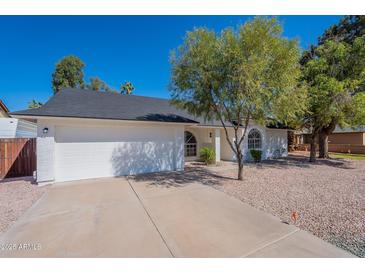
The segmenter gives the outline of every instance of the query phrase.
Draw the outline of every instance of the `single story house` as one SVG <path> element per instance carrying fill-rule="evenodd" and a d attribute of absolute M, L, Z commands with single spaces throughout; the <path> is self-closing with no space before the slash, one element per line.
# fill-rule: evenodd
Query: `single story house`
<path fill-rule="evenodd" d="M 37 124 L 30 121 L 15 118 L 11 118 L 9 114 L 9 110 L 6 106 L 2 100 L 0 100 L 0 139 L 3 138 L 35 138 L 37 135 Z"/>
<path fill-rule="evenodd" d="M 217 163 L 221 160 L 234 161 L 235 157 L 228 144 L 222 125 L 216 121 L 206 121 L 200 117 L 195 117 L 182 110 L 176 108 L 170 104 L 169 100 L 157 98 L 75 89 L 64 89 L 52 97 L 48 102 L 38 109 L 29 109 L 11 113 L 12 117 L 36 119 L 38 125 L 37 142 L 37 182 L 56 182 L 92 178 L 117 176 L 162 171 L 183 170 L 185 161 L 197 159 L 200 148 L 208 146 L 215 150 Z M 264 159 L 269 158 L 287 156 L 287 129 L 260 126 L 251 122 L 248 129 L 248 135 L 243 146 L 247 158 L 249 158 L 249 149 L 262 149 Z M 233 139 L 233 129 L 229 127 L 229 138 Z"/>
<path fill-rule="evenodd" d="M 328 136 L 328 148 L 330 152 L 352 153 L 357 154 L 365 154 L 365 125 L 355 128 L 341 128 L 337 125 L 333 133 Z M 296 145 L 305 149 L 309 150 L 310 138 L 310 134 L 306 132 L 296 132 L 294 138 L 294 146 Z M 317 141 L 318 144 L 318 138 Z"/>

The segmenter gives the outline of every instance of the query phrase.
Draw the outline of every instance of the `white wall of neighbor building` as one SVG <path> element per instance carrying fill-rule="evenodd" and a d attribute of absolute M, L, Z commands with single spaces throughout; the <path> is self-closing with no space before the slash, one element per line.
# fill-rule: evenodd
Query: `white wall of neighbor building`
<path fill-rule="evenodd" d="M 9 116 L 8 112 L 4 110 L 4 109 L 0 107 L 0 118 L 9 118 Z"/>
<path fill-rule="evenodd" d="M 0 118 L 0 138 L 35 138 L 37 135 L 37 125 L 34 123 L 24 120 L 13 118 Z"/>
<path fill-rule="evenodd" d="M 136 123 L 116 121 L 107 121 L 79 119 L 71 120 L 65 119 L 56 121 L 40 121 L 37 142 L 38 154 L 42 154 L 37 162 L 38 181 L 65 181 L 92 178 L 118 176 L 161 171 L 184 170 L 184 127 L 179 125 L 166 124 Z M 45 135 L 42 131 L 45 126 L 50 131 Z"/>
<path fill-rule="evenodd" d="M 11 118 L 0 118 L 0 138 L 15 138 L 17 124 L 17 120 L 19 119 Z"/>
<path fill-rule="evenodd" d="M 35 138 L 37 135 L 37 124 L 35 123 L 20 119 L 18 119 L 18 123 L 16 133 L 16 138 Z"/>

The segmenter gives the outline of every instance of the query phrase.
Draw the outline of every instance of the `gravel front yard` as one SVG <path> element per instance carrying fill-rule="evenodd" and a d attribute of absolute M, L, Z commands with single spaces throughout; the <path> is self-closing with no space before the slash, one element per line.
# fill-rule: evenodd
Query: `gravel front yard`
<path fill-rule="evenodd" d="M 331 243 L 347 250 L 360 257 L 365 257 L 365 161 L 347 160 L 319 160 L 314 164 L 310 164 L 307 158 L 299 155 L 292 155 L 286 159 L 271 161 L 266 161 L 260 164 L 246 164 L 244 170 L 244 181 L 236 181 L 236 167 L 230 163 L 225 163 L 221 166 L 208 168 L 209 172 L 221 179 L 208 182 L 212 186 L 253 206 L 277 216 L 284 222 L 293 223 L 290 216 L 294 210 L 300 214 L 296 225 Z"/>
<path fill-rule="evenodd" d="M 47 186 L 40 187 L 36 185 L 31 183 L 32 179 L 28 177 L 20 178 L 2 181 L 0 181 L 0 234 L 4 232 L 29 208 L 46 192 Z"/>

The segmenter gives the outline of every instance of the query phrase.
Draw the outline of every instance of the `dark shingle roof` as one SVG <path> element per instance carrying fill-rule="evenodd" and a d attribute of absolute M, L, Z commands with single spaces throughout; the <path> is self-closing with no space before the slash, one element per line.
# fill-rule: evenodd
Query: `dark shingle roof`
<path fill-rule="evenodd" d="M 67 88 L 59 92 L 55 95 L 41 107 L 37 109 L 30 109 L 18 111 L 10 113 L 11 115 L 61 117 L 85 118 L 102 119 L 127 120 L 159 122 L 188 123 L 198 123 L 203 126 L 222 126 L 219 120 L 208 121 L 202 117 L 198 117 L 191 115 L 184 110 L 178 109 L 175 106 L 171 105 L 169 100 L 165 99 L 151 97 L 130 95 L 124 95 L 116 93 L 94 91 L 90 90 L 76 89 Z M 281 128 L 276 126 L 273 128 Z M 271 124 L 269 127 L 273 127 Z"/>
<path fill-rule="evenodd" d="M 127 120 L 150 121 L 185 123 L 199 123 L 193 117 L 182 110 L 177 109 L 170 104 L 168 100 L 143 96 L 125 95 L 115 93 L 101 92 L 88 90 L 74 89 L 64 89 L 52 97 L 48 102 L 38 109 L 30 109 L 13 112 L 10 115 L 42 116 L 57 117 L 68 117 L 106 119 Z"/>

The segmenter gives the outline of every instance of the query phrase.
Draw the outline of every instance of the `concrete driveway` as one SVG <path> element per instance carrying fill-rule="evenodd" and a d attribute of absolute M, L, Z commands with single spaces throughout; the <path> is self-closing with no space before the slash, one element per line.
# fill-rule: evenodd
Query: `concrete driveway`
<path fill-rule="evenodd" d="M 156 177 L 147 175 L 143 176 L 98 179 L 78 181 L 55 185 L 4 234 L 0 238 L 0 257 L 7 257 L 350 257 L 352 255 L 293 226 L 282 223 L 279 219 L 251 207 L 211 187 L 192 180 L 188 182 L 168 179 L 171 174 L 163 174 Z"/>

